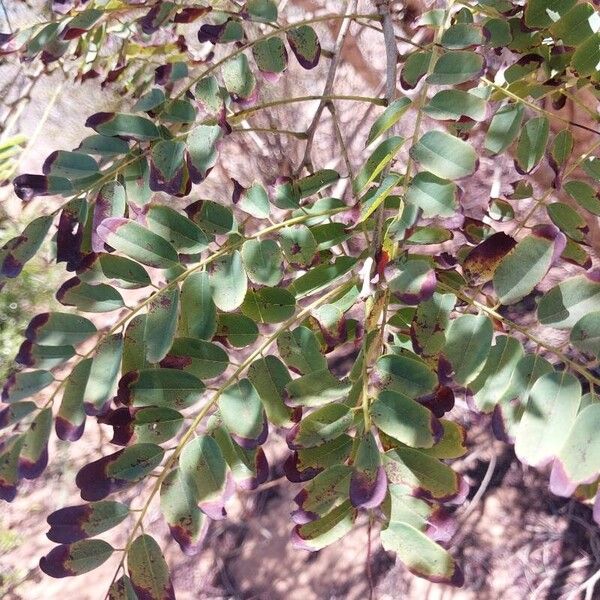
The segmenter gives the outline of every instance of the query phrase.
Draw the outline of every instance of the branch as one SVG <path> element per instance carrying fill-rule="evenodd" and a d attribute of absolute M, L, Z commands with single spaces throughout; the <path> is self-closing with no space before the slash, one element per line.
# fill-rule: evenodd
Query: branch
<path fill-rule="evenodd" d="M 394 100 L 396 95 L 397 67 L 398 52 L 392 18 L 390 11 L 390 6 L 391 0 L 374 0 L 378 13 L 382 18 L 382 23 L 384 42 L 386 54 L 386 96 L 389 105 Z M 383 202 L 377 209 L 375 215 L 375 228 L 373 237 L 372 252 L 374 256 L 380 250 L 382 243 L 385 211 Z M 395 126 L 388 130 L 386 137 L 389 137 L 394 134 Z M 381 176 L 383 180 L 389 171 L 389 166 L 384 169 Z M 373 268 L 376 268 L 375 263 Z"/>
<path fill-rule="evenodd" d="M 330 95 L 332 91 L 336 73 L 340 62 L 341 54 L 341 49 L 349 29 L 350 21 L 350 14 L 355 13 L 358 0 L 351 0 L 350 5 L 347 5 L 347 11 L 342 17 L 344 18 L 335 43 L 334 51 L 323 92 L 322 96 L 325 97 Z M 301 162 L 295 173 L 296 177 L 305 166 L 309 171 L 313 171 L 311 157 L 311 153 L 315 134 L 324 109 L 328 101 L 321 99 L 319 105 L 307 130 L 307 141 L 304 154 Z"/>

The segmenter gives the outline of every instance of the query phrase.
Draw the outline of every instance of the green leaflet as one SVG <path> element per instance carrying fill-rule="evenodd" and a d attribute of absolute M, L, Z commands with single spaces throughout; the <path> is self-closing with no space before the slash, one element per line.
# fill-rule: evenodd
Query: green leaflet
<path fill-rule="evenodd" d="M 372 404 L 370 410 L 373 421 L 380 430 L 401 442 L 410 446 L 428 448 L 434 445 L 436 432 L 436 421 L 431 412 L 421 404 L 398 392 L 382 391 Z"/>
<path fill-rule="evenodd" d="M 520 241 L 500 262 L 494 273 L 493 279 L 494 287 L 500 301 L 504 304 L 514 304 L 531 292 L 547 273 L 556 255 L 560 253 L 564 247 L 565 239 L 563 235 L 555 229 L 548 228 L 535 231 Z"/>
<path fill-rule="evenodd" d="M 292 368 L 304 375 L 314 371 L 318 371 L 326 369 L 327 365 L 326 359 L 321 352 L 318 340 L 313 332 L 307 327 L 302 326 L 290 331 L 285 331 L 277 338 L 277 346 L 281 357 L 288 367 Z"/>
<path fill-rule="evenodd" d="M 249 366 L 247 374 L 248 378 L 256 390 L 263 404 L 268 420 L 276 426 L 290 426 L 292 410 L 285 405 L 283 399 L 286 385 L 292 380 L 288 370 L 282 361 L 275 356 L 269 355 L 255 361 Z"/>
<path fill-rule="evenodd" d="M 410 150 L 410 156 L 424 168 L 440 178 L 454 180 L 463 178 L 473 174 L 477 168 L 477 160 L 475 152 L 472 146 L 456 137 L 444 132 L 433 130 L 424 134 Z"/>
<path fill-rule="evenodd" d="M 247 276 L 242 263 L 242 258 L 240 252 L 236 250 L 212 262 L 209 275 L 209 279 L 212 290 L 212 297 L 217 308 L 226 312 L 230 312 L 238 308 L 242 303 L 246 294 L 247 286 Z"/>
<path fill-rule="evenodd" d="M 427 218 L 438 216 L 445 217 L 449 217 L 455 214 L 457 203 L 457 185 L 448 180 L 440 178 L 430 172 L 424 171 L 416 174 L 412 179 L 409 185 L 406 196 L 406 201 L 423 210 L 423 216 Z"/>
<path fill-rule="evenodd" d="M 283 275 L 282 270 L 282 263 L 283 257 L 278 245 L 274 240 L 248 240 L 242 245 L 241 255 L 248 278 L 254 283 L 272 287 L 277 285 L 280 281 Z"/>
<path fill-rule="evenodd" d="M 538 318 L 542 324 L 561 329 L 571 328 L 586 314 L 600 310 L 600 284 L 594 274 L 590 272 L 589 276 L 583 275 L 568 279 L 555 286 L 540 299 L 538 306 Z"/>
<path fill-rule="evenodd" d="M 474 401 L 478 409 L 484 412 L 489 412 L 504 395 L 509 388 L 514 374 L 524 353 L 520 343 L 517 339 L 507 336 L 498 336 L 494 345 L 491 349 L 486 362 L 478 377 L 469 385 L 474 394 Z"/>
<path fill-rule="evenodd" d="M 178 264 L 177 252 L 171 243 L 155 233 L 128 219 L 114 217 L 104 220 L 98 227 L 98 234 L 103 241 L 128 257 L 148 266 L 156 268 L 170 268 Z"/>
<path fill-rule="evenodd" d="M 496 112 L 487 131 L 484 143 L 485 148 L 493 154 L 499 154 L 503 152 L 512 144 L 519 134 L 524 112 L 524 108 L 521 103 L 515 102 L 500 107 Z"/>
<path fill-rule="evenodd" d="M 427 77 L 427 82 L 436 85 L 455 85 L 469 81 L 479 76 L 483 71 L 485 62 L 483 56 L 471 51 L 465 50 L 446 51 L 440 57 L 436 63 L 432 74 Z"/>
<path fill-rule="evenodd" d="M 570 336 L 570 341 L 579 349 L 587 353 L 597 357 L 600 355 L 600 311 L 595 311 L 583 316 L 572 328 Z"/>
<path fill-rule="evenodd" d="M 146 360 L 150 363 L 158 363 L 166 356 L 172 344 L 176 332 L 179 302 L 179 290 L 176 286 L 168 289 L 161 293 L 154 296 L 149 303 L 145 320 L 144 339 L 144 347 Z"/>
<path fill-rule="evenodd" d="M 539 163 L 543 157 L 545 152 L 549 134 L 549 121 L 547 117 L 542 116 L 533 118 L 527 121 L 520 133 L 516 154 L 516 167 L 523 173 L 530 173 Z"/>
<path fill-rule="evenodd" d="M 424 108 L 424 112 L 432 118 L 440 120 L 450 120 L 457 121 L 464 117 L 480 122 L 485 120 L 487 116 L 487 105 L 485 100 L 478 96 L 461 90 L 443 90 L 435 94 Z"/>
<path fill-rule="evenodd" d="M 431 392 L 437 383 L 437 379 L 433 371 L 422 361 L 417 356 L 389 354 L 380 357 L 375 364 L 375 369 L 381 379 L 381 388 L 406 395 L 410 398 L 415 398 Z"/>
<path fill-rule="evenodd" d="M 187 335 L 207 340 L 211 339 L 217 329 L 216 307 L 213 301 L 209 275 L 205 272 L 197 272 L 190 275 L 184 280 L 181 291 L 181 329 Z"/>
<path fill-rule="evenodd" d="M 216 377 L 224 372 L 229 364 L 229 359 L 228 355 L 221 347 L 214 343 L 191 337 L 179 337 L 174 339 L 166 357 L 161 363 L 164 366 L 173 366 L 188 371 L 200 379 L 208 379 Z"/>
<path fill-rule="evenodd" d="M 173 600 L 175 596 L 166 561 L 158 544 L 151 536 L 144 534 L 133 540 L 128 550 L 127 557 L 128 574 L 133 588 L 138 596 L 150 600 Z"/>
<path fill-rule="evenodd" d="M 458 586 L 462 585 L 463 578 L 461 572 L 451 556 L 446 550 L 409 524 L 400 522 L 394 522 L 381 532 L 381 539 L 383 547 L 388 551 L 396 552 L 398 556 L 411 572 L 436 582 L 442 582 Z"/>
<path fill-rule="evenodd" d="M 120 366 L 123 349 L 123 338 L 121 334 L 112 334 L 100 343 L 93 358 L 85 389 L 84 401 L 87 409 L 92 411 L 92 414 L 101 412 L 106 403 L 110 398 L 116 384 Z"/>
<path fill-rule="evenodd" d="M 581 397 L 581 386 L 579 382 L 574 376 L 567 373 L 552 372 L 544 375 L 537 380 L 530 391 L 525 410 L 516 431 L 515 452 L 521 461 L 532 466 L 543 466 L 547 464 L 558 454 L 567 438 L 570 428 L 575 421 Z"/>
<path fill-rule="evenodd" d="M 177 409 L 187 408 L 200 400 L 205 388 L 204 384 L 196 377 L 190 373 L 176 369 L 168 368 L 145 369 L 126 373 L 119 382 L 118 399 L 123 404 L 135 407 L 146 406 L 162 406 Z"/>
<path fill-rule="evenodd" d="M 576 418 L 571 429 L 567 434 L 563 444 L 559 451 L 558 457 L 565 473 L 570 480 L 575 483 L 582 483 L 597 475 L 600 464 L 600 446 L 597 433 L 600 422 L 600 405 L 594 403 L 584 408 Z"/>
<path fill-rule="evenodd" d="M 233 435 L 249 440 L 257 440 L 262 433 L 264 425 L 264 419 L 262 403 L 256 390 L 249 379 L 245 378 L 226 388 L 219 397 L 218 404 L 221 417 L 225 426 Z"/>
<path fill-rule="evenodd" d="M 467 385 L 477 377 L 483 368 L 491 346 L 493 331 L 492 323 L 487 316 L 463 315 L 451 321 L 446 334 L 446 356 L 454 368 L 454 377 L 457 382 L 463 385 Z"/>
<path fill-rule="evenodd" d="M 277 323 L 282 322 L 291 317 L 295 313 L 296 307 L 296 302 L 294 297 L 289 291 L 279 288 L 263 288 L 256 291 L 249 290 L 247 293 L 241 308 L 242 313 L 258 323 Z"/>
<path fill-rule="evenodd" d="M 149 230 L 169 241 L 180 253 L 193 254 L 201 252 L 207 248 L 211 239 L 191 220 L 177 211 L 169 207 L 161 205 L 151 205 L 147 207 L 146 218 Z"/>
<path fill-rule="evenodd" d="M 214 501 L 220 498 L 225 488 L 227 464 L 217 443 L 212 437 L 202 435 L 188 442 L 180 455 L 180 469 L 187 479 L 192 488 L 196 503 Z"/>
<path fill-rule="evenodd" d="M 392 102 L 374 122 L 369 132 L 366 143 L 368 145 L 382 135 L 391 128 L 399 121 L 409 108 L 411 104 L 411 99 L 403 97 Z"/>
<path fill-rule="evenodd" d="M 357 174 L 352 184 L 354 193 L 358 194 L 363 191 L 366 186 L 378 177 L 378 176 L 394 157 L 398 152 L 404 143 L 404 138 L 397 136 L 393 136 L 381 142 L 374 150 Z"/>

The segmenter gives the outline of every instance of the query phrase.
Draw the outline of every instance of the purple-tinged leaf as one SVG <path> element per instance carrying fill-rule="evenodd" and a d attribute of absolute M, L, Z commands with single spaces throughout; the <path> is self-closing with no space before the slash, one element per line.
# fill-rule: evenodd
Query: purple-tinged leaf
<path fill-rule="evenodd" d="M 52 577 L 57 578 L 76 576 L 90 571 L 102 565 L 112 555 L 114 548 L 104 540 L 84 540 L 70 544 L 57 546 L 46 555 L 40 559 L 39 565 L 41 570 L 46 574 Z"/>
<path fill-rule="evenodd" d="M 50 312 L 38 314 L 30 321 L 24 335 L 28 341 L 46 346 L 52 346 L 75 345 L 87 339 L 97 332 L 95 325 L 90 321 L 84 317 L 72 313 Z"/>
<path fill-rule="evenodd" d="M 254 44 L 252 49 L 254 60 L 265 80 L 271 83 L 276 83 L 279 79 L 282 73 L 287 69 L 288 57 L 284 42 L 278 37 L 272 37 L 258 41 Z"/>
<path fill-rule="evenodd" d="M 191 556 L 198 554 L 202 549 L 209 522 L 204 516 L 197 505 L 197 498 L 192 487 L 180 469 L 174 469 L 165 478 L 160 489 L 160 503 L 161 511 L 167 522 L 172 536 L 186 555 Z"/>
<path fill-rule="evenodd" d="M 398 392 L 382 391 L 372 404 L 370 410 L 373 422 L 380 430 L 397 440 L 411 447 L 430 448 L 440 440 L 443 433 L 442 425 L 429 409 L 418 402 Z"/>
<path fill-rule="evenodd" d="M 92 537 L 109 530 L 123 521 L 129 515 L 129 508 L 122 503 L 111 501 L 101 501 L 88 504 L 66 507 L 52 513 L 46 518 L 50 528 L 46 535 L 53 542 L 64 544 L 68 544 Z"/>
<path fill-rule="evenodd" d="M 121 217 L 125 214 L 126 204 L 126 200 L 125 189 L 119 182 L 113 181 L 102 186 L 95 199 L 92 226 L 92 236 L 91 245 L 92 251 L 98 253 L 104 251 L 104 242 L 98 235 L 97 230 L 100 224 L 106 219 L 112 217 Z"/>
<path fill-rule="evenodd" d="M 6 428 L 19 422 L 38 409 L 37 405 L 33 402 L 29 401 L 23 401 L 19 402 L 15 402 L 0 410 L 0 429 Z"/>
<path fill-rule="evenodd" d="M 156 32 L 161 26 L 165 24 L 176 6 L 174 2 L 167 1 L 163 1 L 156 4 L 142 17 L 137 21 L 144 33 L 150 35 Z"/>
<path fill-rule="evenodd" d="M 252 449 L 264 443 L 268 431 L 268 427 L 259 395 L 250 381 L 244 378 L 224 390 L 218 400 L 219 410 L 225 426 L 237 443 L 246 449 Z"/>
<path fill-rule="evenodd" d="M 350 481 L 353 472 L 351 467 L 341 464 L 332 466 L 318 474 L 305 488 L 298 493 L 294 500 L 299 508 L 291 514 L 294 522 L 300 524 L 307 523 L 323 516 L 337 504 L 339 500 L 348 498 Z"/>
<path fill-rule="evenodd" d="M 19 478 L 18 468 L 19 456 L 25 439 L 23 435 L 18 436 L 13 436 L 1 442 L 0 443 L 0 499 L 11 502 L 16 498 L 17 485 Z"/>
<path fill-rule="evenodd" d="M 40 196 L 59 195 L 66 196 L 73 193 L 73 186 L 71 182 L 64 177 L 49 175 L 24 174 L 15 178 L 13 182 L 15 193 L 23 201 L 28 202 L 35 197 Z"/>
<path fill-rule="evenodd" d="M 317 466 L 310 466 L 302 465 L 299 452 L 293 452 L 286 460 L 283 467 L 286 478 L 293 483 L 300 483 L 311 480 L 319 474 L 323 469 L 323 467 Z"/>
<path fill-rule="evenodd" d="M 127 556 L 128 573 L 133 587 L 139 600 L 175 600 L 175 595 L 167 564 L 160 548 L 155 540 L 150 536 L 144 534 L 135 539 L 129 548 Z"/>
<path fill-rule="evenodd" d="M 127 446 L 131 440 L 134 432 L 133 423 L 134 417 L 133 410 L 128 407 L 120 407 L 114 410 L 110 408 L 97 417 L 97 422 L 113 428 L 113 436 L 110 442 L 120 446 Z"/>
<path fill-rule="evenodd" d="M 92 363 L 92 358 L 83 360 L 76 365 L 68 377 L 65 386 L 60 408 L 56 417 L 55 426 L 56 432 L 59 439 L 67 441 L 77 441 L 83 434 L 86 416 L 84 409 L 84 396 Z"/>
<path fill-rule="evenodd" d="M 559 496 L 568 498 L 574 494 L 577 488 L 578 483 L 572 480 L 566 472 L 563 464 L 559 458 L 555 458 L 552 464 L 549 482 L 549 488 L 552 493 Z"/>
<path fill-rule="evenodd" d="M 76 306 L 80 311 L 89 312 L 109 312 L 125 307 L 124 302 L 120 293 L 110 286 L 105 284 L 93 285 L 88 284 L 82 281 L 77 277 L 73 277 L 65 282 L 56 293 L 56 299 L 65 306 Z"/>
<path fill-rule="evenodd" d="M 184 180 L 186 173 L 184 173 L 184 155 L 186 147 L 185 143 L 172 140 L 162 140 L 152 146 L 150 157 L 150 189 L 154 191 L 161 191 L 173 195 L 177 195 L 184 184 Z"/>
<path fill-rule="evenodd" d="M 2 389 L 2 402 L 11 403 L 31 397 L 49 385 L 54 382 L 54 378 L 50 372 L 43 370 L 36 370 L 36 371 L 13 373 L 8 377 Z"/>
<path fill-rule="evenodd" d="M 411 525 L 400 522 L 394 522 L 381 532 L 381 539 L 383 547 L 388 551 L 395 552 L 400 559 L 412 573 L 437 583 L 442 583 L 461 588 L 464 582 L 463 574 L 449 553 L 443 548 L 434 542 L 426 535 Z"/>
<path fill-rule="evenodd" d="M 201 435 L 186 444 L 180 456 L 180 468 L 192 488 L 196 500 L 203 512 L 213 519 L 225 518 L 225 504 L 233 492 L 232 480 L 227 474 L 227 464 L 219 446 L 213 438 L 206 435 Z"/>
<path fill-rule="evenodd" d="M 386 452 L 383 456 L 383 463 L 390 483 L 408 486 L 412 491 L 412 495 L 429 500 L 462 502 L 468 492 L 468 488 L 461 477 L 446 464 L 422 451 L 405 447 L 398 447 Z"/>
<path fill-rule="evenodd" d="M 160 464 L 164 455 L 164 451 L 161 447 L 154 444 L 145 443 L 131 446 L 101 458 L 86 465 L 77 473 L 76 484 L 81 491 L 82 500 L 91 501 L 101 500 L 110 494 L 128 487 L 142 480 L 156 467 Z"/>
<path fill-rule="evenodd" d="M 21 345 L 14 361 L 23 366 L 44 369 L 51 369 L 62 364 L 67 361 L 75 355 L 75 349 L 71 345 L 59 346 L 50 346 L 36 345 L 26 339 Z"/>
<path fill-rule="evenodd" d="M 167 64 L 161 65 L 155 69 L 155 85 L 165 86 L 188 76 L 188 70 L 187 63 L 183 62 L 168 62 Z"/>
<path fill-rule="evenodd" d="M 239 20 L 232 17 L 220 24 L 205 24 L 200 27 L 197 36 L 200 43 L 209 42 L 213 44 L 237 42 L 243 39 L 244 33 L 243 29 Z"/>
<path fill-rule="evenodd" d="M 190 23 L 207 14 L 213 10 L 211 6 L 191 6 L 189 7 L 185 7 L 178 11 L 173 18 L 173 23 Z"/>
<path fill-rule="evenodd" d="M 381 457 L 373 433 L 369 432 L 360 439 L 357 453 L 354 463 L 354 469 L 350 480 L 349 495 L 352 506 L 366 510 L 376 508 L 381 505 L 387 492 L 387 478 L 386 473 L 381 463 Z"/>
<path fill-rule="evenodd" d="M 68 271 L 74 271 L 79 267 L 84 258 L 84 253 L 82 249 L 85 228 L 88 212 L 88 205 L 84 198 L 76 198 L 67 204 L 60 214 L 57 233 L 55 238 L 56 244 L 56 263 L 65 262 Z"/>
<path fill-rule="evenodd" d="M 305 69 L 309 70 L 315 68 L 319 62 L 321 51 L 321 46 L 316 33 L 312 27 L 305 25 L 287 31 L 286 36 L 289 45 L 300 65 Z"/>
<path fill-rule="evenodd" d="M 389 283 L 389 288 L 394 297 L 403 304 L 416 305 L 431 298 L 437 285 L 437 281 L 435 272 L 428 261 L 416 259 L 417 260 L 410 260 L 399 266 L 399 274 L 394 277 Z"/>
<path fill-rule="evenodd" d="M 51 408 L 47 408 L 40 411 L 29 427 L 24 436 L 24 440 L 19 459 L 19 476 L 28 479 L 35 479 L 41 474 L 48 464 L 48 443 L 52 427 L 52 412 Z"/>
<path fill-rule="evenodd" d="M 220 448 L 234 479 L 237 488 L 248 491 L 255 489 L 267 480 L 269 475 L 269 465 L 263 450 L 261 447 L 249 450 L 247 450 L 235 442 L 224 427 L 217 427 L 212 433 Z"/>
<path fill-rule="evenodd" d="M 94 114 L 87 119 L 85 126 L 94 129 L 98 134 L 109 136 L 117 136 L 126 140 L 133 140 L 143 142 L 159 138 L 161 133 L 153 122 L 143 116 L 120 113 L 104 112 L 100 112 Z"/>
<path fill-rule="evenodd" d="M 69 20 L 64 28 L 59 35 L 63 40 L 68 41 L 80 37 L 92 29 L 92 28 L 100 19 L 104 13 L 102 10 L 92 9 L 82 11 L 76 14 L 73 18 Z"/>
<path fill-rule="evenodd" d="M 29 223 L 20 235 L 8 241 L 5 245 L 0 248 L 0 277 L 15 278 L 20 274 L 25 264 L 37 253 L 43 242 L 49 230 L 53 220 L 51 216 L 40 217 Z"/>
<path fill-rule="evenodd" d="M 302 525 L 297 525 L 292 532 L 292 543 L 294 547 L 310 551 L 317 551 L 339 540 L 352 529 L 356 516 L 357 512 L 351 505 L 349 501 L 345 501 L 321 518 Z"/>
<path fill-rule="evenodd" d="M 220 126 L 216 125 L 200 125 L 192 130 L 187 138 L 187 160 L 190 177 L 193 183 L 197 184 L 203 181 L 208 175 L 216 163 L 218 155 L 217 141 L 222 137 L 222 130 Z"/>
<path fill-rule="evenodd" d="M 487 238 L 469 252 L 462 265 L 464 274 L 473 285 L 479 285 L 492 279 L 496 269 L 502 260 L 516 245 L 516 240 L 503 232 L 498 232 Z"/>
<path fill-rule="evenodd" d="M 440 419 L 455 406 L 455 397 L 452 388 L 444 385 L 438 385 L 432 393 L 419 397 L 418 402 L 427 408 L 438 419 Z"/>
<path fill-rule="evenodd" d="M 310 414 L 289 430 L 286 439 L 288 446 L 293 450 L 318 446 L 338 437 L 353 425 L 354 415 L 347 405 L 340 403 L 332 403 L 318 409 Z"/>
<path fill-rule="evenodd" d="M 107 600 L 139 600 L 136 594 L 129 578 L 127 575 L 123 575 L 113 583 L 111 585 L 108 591 Z"/>
<path fill-rule="evenodd" d="M 234 101 L 241 103 L 243 107 L 250 106 L 256 102 L 257 96 L 256 79 L 249 65 L 249 61 L 244 53 L 232 58 L 225 63 L 222 68 L 222 74 L 225 86 Z"/>
<path fill-rule="evenodd" d="M 151 406 L 164 406 L 176 409 L 183 409 L 193 405 L 201 399 L 205 389 L 204 383 L 190 373 L 178 369 L 164 368 L 153 368 L 133 371 L 125 373 L 121 378 L 118 385 L 117 401 L 123 405 L 136 407 Z"/>

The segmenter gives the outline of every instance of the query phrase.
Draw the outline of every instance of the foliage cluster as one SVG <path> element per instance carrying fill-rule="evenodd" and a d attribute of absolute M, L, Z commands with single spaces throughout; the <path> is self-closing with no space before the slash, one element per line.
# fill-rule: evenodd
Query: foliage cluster
<path fill-rule="evenodd" d="M 351 0 L 343 10 L 288 23 L 273 0 L 209 3 L 53 0 L 55 13 L 50 22 L 0 37 L 0 56 L 69 68 L 76 80 L 98 79 L 99 86 L 117 86 L 131 101 L 130 113 L 93 113 L 85 124 L 93 131 L 73 151 L 52 151 L 39 174 L 21 174 L 13 181 L 16 194 L 26 203 L 39 196 L 64 197 L 64 203 L 40 216 L 0 249 L 0 283 L 18 276 L 49 235 L 56 259 L 68 272 L 55 297 L 64 309 L 33 316 L 1 394 L 0 497 L 14 500 L 19 480 L 37 478 L 47 465 L 50 435 L 75 443 L 93 419 L 115 432 L 100 458 L 92 457 L 74 479 L 84 504 L 61 508 L 48 517 L 50 539 L 58 544 L 39 564 L 52 577 L 78 576 L 119 555 L 110 599 L 174 599 L 173 585 L 158 542 L 143 529 L 149 507 L 157 499 L 172 536 L 186 554 L 200 552 L 209 519 L 223 519 L 235 489 L 255 489 L 270 478 L 263 446 L 273 431 L 283 432 L 290 450 L 284 471 L 291 482 L 302 485 L 294 502 L 292 543 L 313 552 L 337 541 L 361 518 L 381 527 L 381 543 L 419 576 L 460 586 L 461 570 L 444 546 L 452 537 L 452 506 L 464 502 L 469 489 L 450 461 L 467 453 L 466 432 L 451 416 L 455 393 L 464 391 L 473 410 L 489 414 L 495 435 L 513 444 L 521 462 L 540 468 L 551 465 L 550 486 L 554 493 L 589 500 L 596 496 L 600 466 L 600 409 L 595 368 L 600 351 L 600 272 L 592 267 L 590 222 L 600 215 L 598 140 L 582 148 L 576 131 L 597 135 L 600 51 L 600 19 L 594 5 L 574 0 L 466 0 L 422 13 L 414 27 L 427 30 L 424 43 L 403 39 L 413 50 L 399 57 L 391 2 L 378 0 L 370 13 L 359 13 Z M 296 172 L 273 181 L 253 180 L 245 172 L 232 181 L 229 204 L 196 196 L 218 160 L 224 139 L 244 134 L 247 119 L 270 108 L 315 100 L 314 96 L 261 101 L 261 89 L 278 84 L 293 59 L 309 73 L 322 60 L 331 63 L 314 119 L 304 132 L 270 128 L 266 133 L 306 140 L 306 153 Z M 351 22 L 381 30 L 381 53 L 387 55 L 386 97 L 345 96 L 333 85 L 341 46 Z M 362 164 L 351 164 L 338 127 L 343 172 L 321 167 L 311 148 L 321 116 L 340 102 L 369 103 L 382 107 L 369 130 Z M 464 207 L 483 154 L 517 169 L 518 181 L 504 180 L 479 214 Z M 325 53 L 318 38 L 322 23 L 339 22 L 336 49 Z M 180 28 L 193 28 L 208 51 L 201 60 L 189 50 Z M 128 529 L 125 547 L 118 550 L 97 536 L 119 525 Z M 547 283 L 550 270 L 568 262 L 574 275 L 555 285 Z M 592 126 L 562 115 L 566 102 L 572 102 Z M 355 359 L 347 373 L 334 368 L 335 358 L 345 354 Z M 552 171 L 552 185 L 540 191 L 533 175 Z M 131 506 L 113 497 L 134 486 L 139 490 Z M 544 330 L 566 334 L 564 345 L 548 343 Z M 398 124 L 411 116 L 411 136 L 398 135 Z M 345 178 L 348 184 L 340 198 L 326 193 Z M 116 315 L 108 327 L 97 327 L 97 315 Z M 522 323 L 514 307 L 524 307 L 529 321 Z"/>

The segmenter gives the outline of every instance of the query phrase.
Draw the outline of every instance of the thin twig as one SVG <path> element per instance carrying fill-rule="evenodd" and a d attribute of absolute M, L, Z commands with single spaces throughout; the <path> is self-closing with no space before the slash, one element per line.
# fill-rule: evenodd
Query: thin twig
<path fill-rule="evenodd" d="M 336 41 L 324 89 L 322 96 L 328 96 L 331 94 L 336 74 L 341 58 L 341 51 L 350 26 L 351 18 L 345 18 L 342 22 Z M 315 135 L 324 109 L 328 101 L 321 99 L 319 105 L 307 130 L 307 141 L 304 154 L 301 162 L 296 172 L 296 176 L 306 167 L 309 171 L 313 170 L 312 166 L 311 153 Z M 353 0 L 347 4 L 346 15 L 356 13 L 357 3 L 358 0 Z"/>
<path fill-rule="evenodd" d="M 386 66 L 385 93 L 388 103 L 392 103 L 396 96 L 397 66 L 398 54 L 392 17 L 390 11 L 390 0 L 373 0 L 382 19 L 382 26 L 386 56 Z M 374 216 L 375 220 L 375 228 L 373 236 L 372 252 L 373 256 L 380 250 L 382 243 L 385 212 L 384 203 L 381 203 L 377 209 Z M 387 133 L 387 137 L 393 135 L 395 127 L 391 127 Z M 389 166 L 384 169 L 382 175 L 383 179 L 389 171 Z M 376 269 L 375 262 L 372 269 Z"/>

